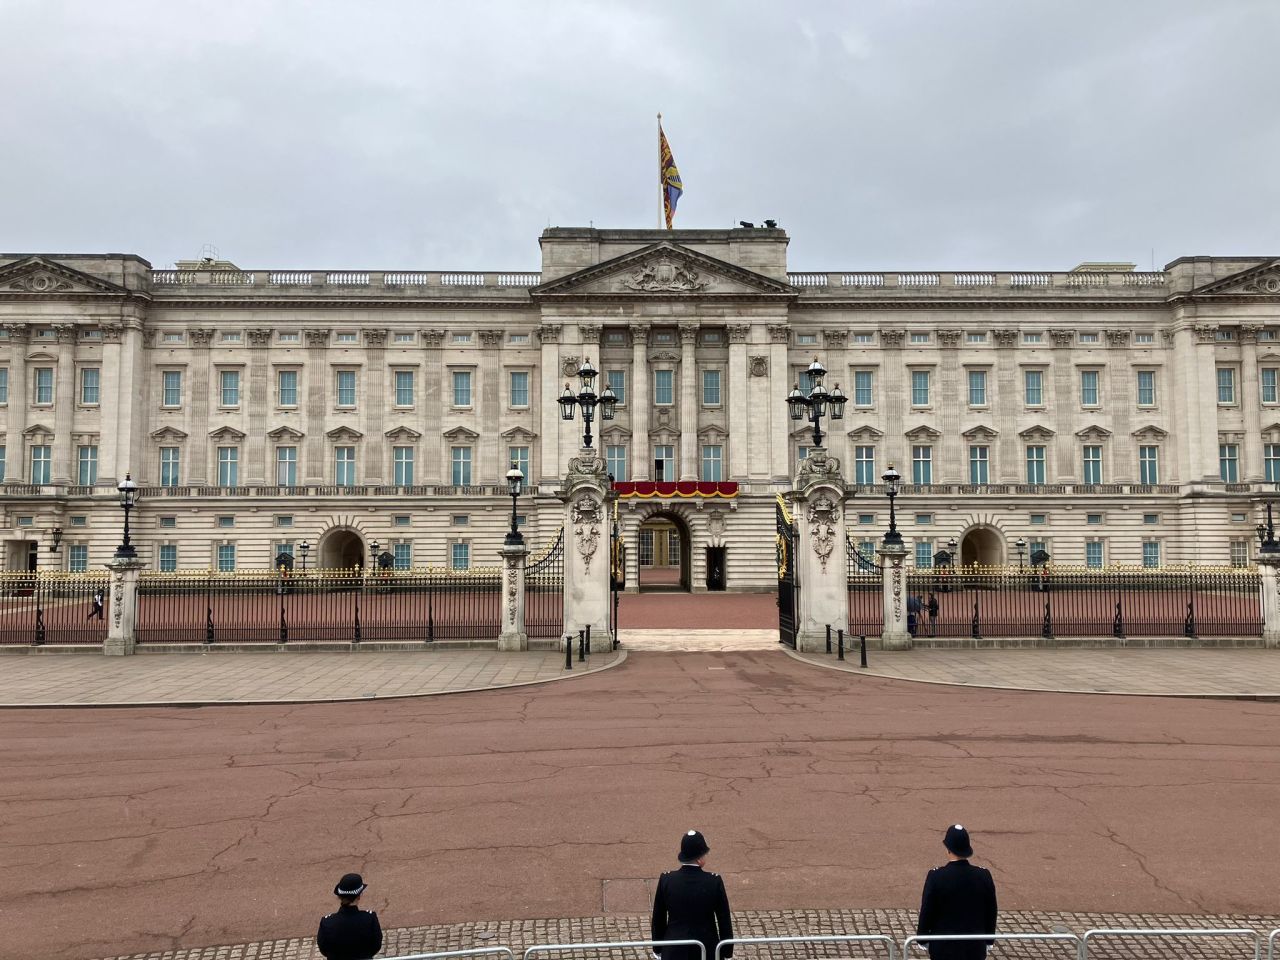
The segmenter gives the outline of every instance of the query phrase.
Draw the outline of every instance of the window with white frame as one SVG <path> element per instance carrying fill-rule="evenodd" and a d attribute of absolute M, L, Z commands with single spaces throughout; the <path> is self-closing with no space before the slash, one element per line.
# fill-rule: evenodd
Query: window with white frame
<path fill-rule="evenodd" d="M 160 447 L 160 486 L 170 488 L 179 486 L 180 481 L 180 449 L 175 446 Z"/>
<path fill-rule="evenodd" d="M 396 370 L 394 374 L 395 406 L 400 407 L 412 407 L 415 402 L 415 375 L 413 370 Z"/>
<path fill-rule="evenodd" d="M 1215 340 L 1219 342 L 1230 342 L 1235 340 L 1235 330 L 1228 328 L 1219 328 L 1215 333 Z"/>
<path fill-rule="evenodd" d="M 607 384 L 616 397 L 618 406 L 625 406 L 626 400 L 626 370 L 614 369 L 606 371 L 605 378 Z"/>
<path fill-rule="evenodd" d="M 175 370 L 162 371 L 162 406 L 169 408 L 180 407 L 182 402 L 182 372 Z"/>
<path fill-rule="evenodd" d="M 669 369 L 654 370 L 654 404 L 659 405 L 670 405 L 674 404 L 673 389 L 673 383 L 674 371 Z"/>
<path fill-rule="evenodd" d="M 451 374 L 452 392 L 452 402 L 454 407 L 470 407 L 472 403 L 472 370 L 452 370 Z"/>
<path fill-rule="evenodd" d="M 915 567 L 920 570 L 933 568 L 933 544 L 931 540 L 926 540 L 918 539 L 914 541 L 914 549 Z"/>
<path fill-rule="evenodd" d="M 90 444 L 77 446 L 78 483 L 82 486 L 91 486 L 97 483 L 98 475 L 98 457 L 99 449 L 97 444 Z"/>
<path fill-rule="evenodd" d="M 1091 539 L 1086 541 L 1085 546 L 1085 564 L 1088 569 L 1101 569 L 1104 565 L 1104 545 L 1102 540 L 1098 539 Z"/>
<path fill-rule="evenodd" d="M 817 334 L 811 333 L 799 333 L 797 336 L 797 345 L 817 345 Z"/>
<path fill-rule="evenodd" d="M 1078 337 L 1079 342 L 1083 344 L 1095 344 L 1099 342 L 1099 334 L 1095 332 L 1081 332 Z"/>
<path fill-rule="evenodd" d="M 219 375 L 219 383 L 220 387 L 219 402 L 221 407 L 239 407 L 241 394 L 240 371 L 236 370 L 220 370 Z"/>
<path fill-rule="evenodd" d="M 986 445 L 970 445 L 969 450 L 969 484 L 989 484 L 989 460 L 990 448 Z"/>
<path fill-rule="evenodd" d="M 415 334 L 412 332 L 402 332 L 404 331 L 394 333 L 393 343 L 410 344 L 415 342 Z"/>
<path fill-rule="evenodd" d="M 606 445 L 606 458 L 607 472 L 617 481 L 624 481 L 628 479 L 627 470 L 627 449 L 625 445 L 620 444 Z"/>
<path fill-rule="evenodd" d="M 874 376 L 872 370 L 856 370 L 854 374 L 854 382 L 853 401 L 855 407 L 871 407 L 873 403 Z"/>
<path fill-rule="evenodd" d="M 238 480 L 239 448 L 235 446 L 218 446 L 217 451 L 218 475 L 218 486 L 224 488 L 238 486 Z"/>
<path fill-rule="evenodd" d="M 178 548 L 176 544 L 169 543 L 159 544 L 158 557 L 158 567 L 161 572 L 175 572 L 178 568 Z"/>
<path fill-rule="evenodd" d="M 336 370 L 335 374 L 336 392 L 336 406 L 346 408 L 355 408 L 357 401 L 357 374 L 355 370 Z"/>
<path fill-rule="evenodd" d="M 1023 344 L 1038 344 L 1042 342 L 1042 334 L 1038 332 L 1024 332 L 1022 339 Z"/>
<path fill-rule="evenodd" d="M 9 394 L 9 368 L 5 366 L 0 368 L 0 405 L 7 405 Z"/>
<path fill-rule="evenodd" d="M 1149 569 L 1161 567 L 1161 544 L 1159 540 L 1149 540 L 1143 540 L 1142 549 L 1142 566 Z"/>
<path fill-rule="evenodd" d="M 293 487 L 297 485 L 297 470 L 298 450 L 296 446 L 289 445 L 276 447 L 276 485 L 283 487 Z"/>
<path fill-rule="evenodd" d="M 1082 482 L 1086 484 L 1102 484 L 1102 445 L 1087 444 L 1082 447 Z"/>
<path fill-rule="evenodd" d="M 1235 389 L 1235 369 L 1231 367 L 1218 367 L 1216 371 L 1217 401 L 1219 405 L 1232 405 L 1236 402 Z"/>
<path fill-rule="evenodd" d="M 1159 447 L 1154 445 L 1140 445 L 1139 450 L 1139 484 L 1159 484 Z"/>
<path fill-rule="evenodd" d="M 1138 332 L 1134 334 L 1134 344 L 1149 344 L 1154 343 L 1155 337 L 1153 333 Z"/>
<path fill-rule="evenodd" d="M 393 447 L 393 484 L 400 487 L 413 486 L 415 482 L 415 451 L 413 446 L 402 446 Z"/>
<path fill-rule="evenodd" d="M 675 465 L 674 446 L 659 444 L 654 446 L 653 450 L 655 465 L 655 480 L 669 482 L 675 481 Z"/>
<path fill-rule="evenodd" d="M 1230 557 L 1230 566 L 1237 568 L 1241 568 L 1248 567 L 1250 562 L 1250 541 L 1243 538 L 1234 538 L 1229 541 Z"/>
<path fill-rule="evenodd" d="M 702 406 L 719 406 L 721 402 L 721 371 L 717 369 L 703 369 L 702 374 Z"/>
<path fill-rule="evenodd" d="M 709 482 L 718 482 L 723 480 L 723 446 L 718 444 L 703 444 L 701 452 L 701 480 Z"/>
<path fill-rule="evenodd" d="M 335 485 L 345 487 L 354 486 L 356 482 L 356 463 L 354 446 L 336 446 L 334 450 L 335 472 Z"/>
<path fill-rule="evenodd" d="M 296 407 L 298 403 L 298 370 L 278 370 L 277 375 L 277 405 L 281 407 Z"/>
<path fill-rule="evenodd" d="M 471 484 L 472 450 L 471 446 L 452 446 L 451 451 L 451 481 L 454 486 L 466 486 Z"/>
<path fill-rule="evenodd" d="M 85 544 L 73 544 L 69 546 L 68 559 L 68 572 L 79 573 L 87 572 L 88 560 L 88 546 Z"/>
<path fill-rule="evenodd" d="M 452 569 L 459 570 L 469 569 L 470 565 L 470 544 L 467 542 L 453 542 L 450 546 L 450 559 Z"/>
<path fill-rule="evenodd" d="M 1280 443 L 1267 443 L 1263 445 L 1265 481 L 1272 484 L 1280 483 Z"/>
<path fill-rule="evenodd" d="M 240 331 L 223 331 L 221 334 L 220 341 L 226 343 L 238 343 L 242 341 L 242 336 Z"/>
<path fill-rule="evenodd" d="M 854 459 L 855 473 L 854 482 L 861 485 L 874 485 L 878 480 L 876 472 L 876 462 L 875 447 L 871 445 L 856 445 L 854 451 Z"/>
<path fill-rule="evenodd" d="M 1264 367 L 1259 370 L 1260 378 L 1261 401 L 1265 404 L 1277 404 L 1277 367 Z"/>
<path fill-rule="evenodd" d="M 83 367 L 80 372 L 80 404 L 88 406 L 100 404 L 100 369 L 96 367 Z"/>
<path fill-rule="evenodd" d="M 913 344 L 928 344 L 931 340 L 931 335 L 927 332 L 912 332 L 910 335 L 910 342 Z"/>
<path fill-rule="evenodd" d="M 984 332 L 966 332 L 966 342 L 970 344 L 981 344 L 987 342 L 987 334 Z"/>
<path fill-rule="evenodd" d="M 928 445 L 914 445 L 912 448 L 913 484 L 932 484 L 932 447 Z"/>
<path fill-rule="evenodd" d="M 1238 475 L 1239 445 L 1232 443 L 1219 443 L 1220 478 L 1225 483 L 1238 483 Z"/>
<path fill-rule="evenodd" d="M 1043 370 L 1024 370 L 1024 406 L 1035 407 L 1043 406 Z"/>
<path fill-rule="evenodd" d="M 512 344 L 525 344 L 529 343 L 529 334 L 525 333 L 511 333 L 508 338 L 508 342 Z"/>
<path fill-rule="evenodd" d="M 281 343 L 296 343 L 300 342 L 300 334 L 296 331 L 282 331 L 277 334 L 277 341 Z"/>
<path fill-rule="evenodd" d="M 469 332 L 454 332 L 451 337 L 451 342 L 455 344 L 468 344 L 472 342 L 472 334 Z"/>
<path fill-rule="evenodd" d="M 294 517 L 291 515 L 277 515 L 275 518 L 275 526 L 282 528 L 292 528 L 294 525 Z"/>
<path fill-rule="evenodd" d="M 875 337 L 874 333 L 859 332 L 853 334 L 853 342 L 857 344 L 870 344 L 875 342 Z"/>
<path fill-rule="evenodd" d="M 530 447 L 526 445 L 514 445 L 508 447 L 508 462 L 518 469 L 524 478 L 526 489 L 531 478 L 530 455 Z"/>
<path fill-rule="evenodd" d="M 339 331 L 336 335 L 335 339 L 336 343 L 343 344 L 353 344 L 357 342 L 357 334 L 352 331 Z"/>
<path fill-rule="evenodd" d="M 528 407 L 530 402 L 529 393 L 529 372 L 524 370 L 514 371 L 509 371 L 509 390 L 510 406 L 518 408 Z"/>
<path fill-rule="evenodd" d="M 53 403 L 54 397 L 54 370 L 50 367 L 37 367 L 35 371 L 33 402 L 37 405 L 49 405 Z"/>
<path fill-rule="evenodd" d="M 398 540 L 393 543 L 392 548 L 392 552 L 394 561 L 393 565 L 394 569 L 401 570 L 407 570 L 412 568 L 412 542 L 404 540 Z"/>
<path fill-rule="evenodd" d="M 912 370 L 911 375 L 911 402 L 913 406 L 928 406 L 930 401 L 930 372 L 925 370 Z"/>
<path fill-rule="evenodd" d="M 1046 481 L 1046 449 L 1044 445 L 1033 444 L 1025 447 L 1026 477 L 1026 483 L 1034 485 L 1043 485 Z"/>
<path fill-rule="evenodd" d="M 968 370 L 968 402 L 970 406 L 985 406 L 987 402 L 987 374 L 985 370 Z"/>
<path fill-rule="evenodd" d="M 236 568 L 236 548 L 234 544 L 229 543 L 217 544 L 217 567 L 220 572 L 233 572 Z"/>
<path fill-rule="evenodd" d="M 1099 393 L 1099 370 L 1081 370 L 1080 375 L 1080 402 L 1082 406 L 1095 407 L 1100 404 Z"/>
<path fill-rule="evenodd" d="M 1156 401 L 1155 370 L 1139 370 L 1136 375 L 1137 379 L 1137 405 L 1145 407 L 1155 406 Z"/>

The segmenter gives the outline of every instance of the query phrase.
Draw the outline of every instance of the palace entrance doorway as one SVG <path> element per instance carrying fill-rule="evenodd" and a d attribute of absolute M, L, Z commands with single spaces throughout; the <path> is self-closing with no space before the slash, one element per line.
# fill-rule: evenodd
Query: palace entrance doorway
<path fill-rule="evenodd" d="M 363 540 L 357 532 L 347 529 L 337 529 L 329 532 L 322 537 L 318 546 L 317 567 L 321 568 L 349 570 L 356 567 L 363 569 L 365 563 L 366 551 Z"/>
<path fill-rule="evenodd" d="M 959 559 L 961 566 L 999 566 L 1005 564 L 1005 552 L 1002 539 L 998 532 L 988 527 L 975 527 L 964 534 L 959 547 Z"/>
<path fill-rule="evenodd" d="M 690 542 L 689 531 L 683 520 L 674 514 L 655 514 L 642 523 L 637 533 L 638 578 L 640 591 L 690 592 L 691 588 L 690 573 Z"/>

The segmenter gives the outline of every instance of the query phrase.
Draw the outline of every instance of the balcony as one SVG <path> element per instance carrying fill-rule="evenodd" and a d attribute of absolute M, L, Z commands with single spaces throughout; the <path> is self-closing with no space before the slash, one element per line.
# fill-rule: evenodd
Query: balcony
<path fill-rule="evenodd" d="M 491 296 L 507 298 L 527 295 L 527 289 L 542 282 L 539 272 L 437 271 L 232 270 L 226 269 L 158 270 L 151 271 L 152 292 L 159 298 L 221 298 L 265 295 L 300 298 L 378 298 L 401 297 L 469 298 Z"/>
<path fill-rule="evenodd" d="M 1161 300 L 1171 293 L 1168 276 L 1165 272 L 1080 272 L 796 272 L 788 273 L 788 281 L 798 289 L 802 300 L 827 298 L 887 300 L 920 298 L 973 300 L 1038 298 Z"/>

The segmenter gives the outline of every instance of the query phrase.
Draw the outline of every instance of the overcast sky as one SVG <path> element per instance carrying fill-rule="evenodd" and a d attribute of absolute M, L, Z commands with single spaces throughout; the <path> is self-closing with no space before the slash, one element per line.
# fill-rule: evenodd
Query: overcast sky
<path fill-rule="evenodd" d="M 0 0 L 0 174 L 0 251 L 135 252 L 160 266 L 198 255 L 206 242 L 243 267 L 477 269 L 537 269 L 537 234 L 548 225 L 650 228 L 658 221 L 656 120 L 659 109 L 685 185 L 676 226 L 719 227 L 771 217 L 791 233 L 791 269 L 1069 268 L 1082 260 L 1130 260 L 1145 268 L 1186 254 L 1280 255 L 1280 0 L 1064 0 L 843 2 L 457 2 L 159 2 Z"/>

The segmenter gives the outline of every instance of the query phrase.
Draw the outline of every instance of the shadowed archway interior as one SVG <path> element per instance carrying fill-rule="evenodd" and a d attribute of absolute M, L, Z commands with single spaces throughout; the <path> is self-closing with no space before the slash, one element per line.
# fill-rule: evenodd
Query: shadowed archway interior
<path fill-rule="evenodd" d="M 1003 541 L 999 533 L 988 527 L 975 527 L 963 536 L 960 546 L 960 562 L 962 566 L 978 565 L 983 566 L 997 566 L 1005 563 L 1005 553 Z"/>
<path fill-rule="evenodd" d="M 657 513 L 647 518 L 640 526 L 637 535 L 638 579 L 640 591 L 674 591 L 689 592 L 691 588 L 690 566 L 691 556 L 689 530 L 684 520 L 674 513 Z"/>
<path fill-rule="evenodd" d="M 350 569 L 354 567 L 364 568 L 366 552 L 364 541 L 358 533 L 348 529 L 331 530 L 320 540 L 318 552 L 318 564 L 319 568 L 338 569 Z"/>

